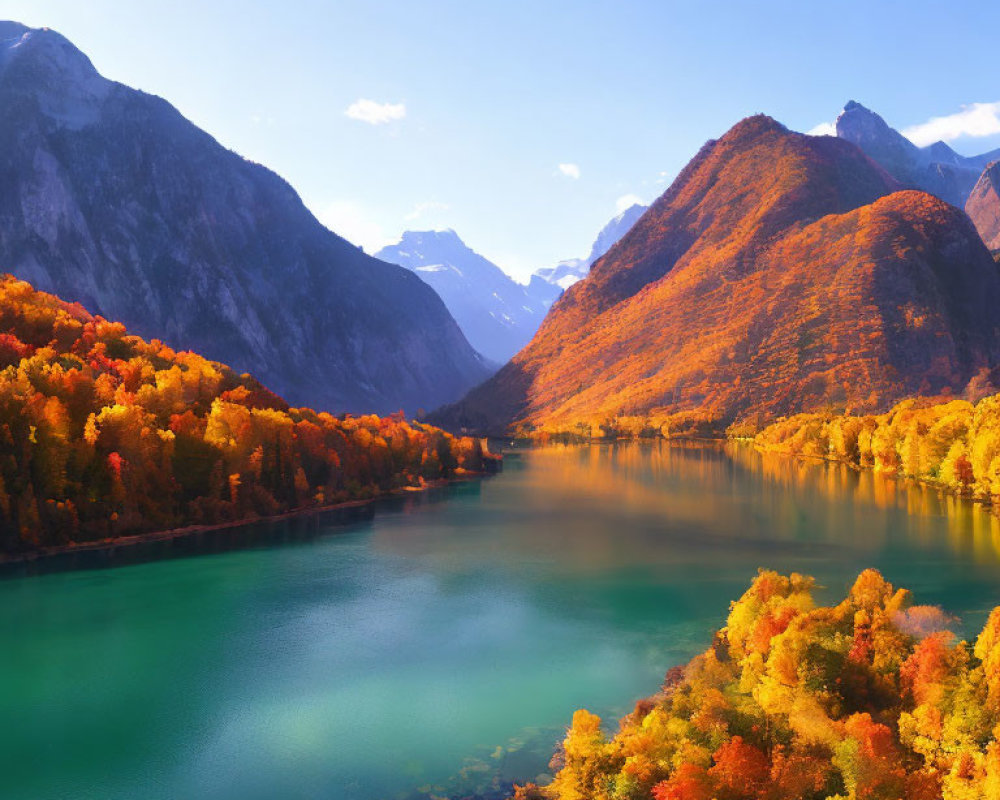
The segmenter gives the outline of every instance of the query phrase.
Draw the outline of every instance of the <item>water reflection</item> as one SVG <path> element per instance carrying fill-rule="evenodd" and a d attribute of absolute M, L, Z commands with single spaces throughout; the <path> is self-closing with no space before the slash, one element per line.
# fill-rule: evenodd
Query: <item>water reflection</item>
<path fill-rule="evenodd" d="M 527 552 L 569 570 L 640 564 L 671 564 L 704 558 L 706 549 L 723 557 L 759 554 L 766 566 L 768 552 L 796 553 L 803 557 L 828 558 L 849 547 L 855 560 L 896 546 L 936 552 L 950 548 L 955 556 L 992 566 L 1000 559 L 1000 519 L 988 509 L 929 487 L 834 463 L 761 453 L 742 443 L 674 443 L 660 442 L 552 446 L 508 454 L 506 472 L 496 483 L 471 484 L 462 492 L 476 496 L 476 508 L 467 518 L 455 517 L 454 524 L 465 532 L 460 545 L 477 559 L 486 548 L 498 557 L 522 560 Z M 393 551 L 412 554 L 436 548 L 441 536 L 415 534 L 410 526 L 389 525 L 380 529 L 377 544 Z M 407 506 L 414 511 L 435 498 L 408 497 Z"/>
<path fill-rule="evenodd" d="M 838 514 L 834 521 L 840 522 L 839 514 L 847 501 L 867 516 L 865 509 L 875 508 L 894 517 L 900 512 L 905 513 L 908 544 L 935 549 L 942 546 L 942 531 L 947 535 L 947 542 L 956 552 L 973 557 L 978 563 L 993 564 L 1000 560 L 1000 517 L 987 508 L 933 487 L 910 481 L 904 481 L 868 470 L 857 470 L 842 464 L 759 453 L 747 444 L 726 443 L 725 454 L 750 475 L 758 474 L 776 489 L 784 489 L 787 498 L 803 492 L 820 492 Z M 883 530 L 887 537 L 892 534 L 892 528 L 886 525 Z"/>
<path fill-rule="evenodd" d="M 916 486 L 834 464 L 763 455 L 738 445 L 651 442 L 544 448 L 511 454 L 501 476 L 388 500 L 374 519 L 297 544 L 91 572 L 68 573 L 0 582 L 0 716 L 9 734 L 0 751 L 5 798 L 40 800 L 70 796 L 263 800 L 270 797 L 369 800 L 483 792 L 503 780 L 530 779 L 545 770 L 553 743 L 577 707 L 586 706 L 612 720 L 656 688 L 666 670 L 702 650 L 758 567 L 813 574 L 834 600 L 868 566 L 962 618 L 965 633 L 974 632 L 1000 598 L 998 519 L 980 507 Z"/>

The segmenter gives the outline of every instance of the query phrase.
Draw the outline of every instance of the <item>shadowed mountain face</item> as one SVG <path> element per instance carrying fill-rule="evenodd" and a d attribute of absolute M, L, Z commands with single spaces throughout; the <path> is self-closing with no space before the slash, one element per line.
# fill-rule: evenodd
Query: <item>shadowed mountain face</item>
<path fill-rule="evenodd" d="M 925 193 L 898 190 L 897 182 L 848 141 L 793 133 L 766 116 L 744 119 L 718 141 L 709 141 L 632 230 L 556 303 L 530 345 L 495 376 L 437 417 L 446 424 L 499 430 L 517 423 L 565 429 L 579 422 L 600 422 L 613 416 L 694 412 L 718 426 L 756 413 L 765 418 L 802 410 L 876 410 L 908 395 L 962 391 L 973 374 L 996 363 L 1000 310 L 1000 281 L 996 267 L 964 213 Z"/>
<path fill-rule="evenodd" d="M 542 320 L 549 305 L 529 295 L 525 287 L 513 280 L 497 266 L 468 247 L 453 230 L 441 231 L 405 232 L 400 242 L 382 249 L 376 255 L 379 259 L 402 266 L 414 272 L 437 292 L 477 351 L 498 364 L 502 364 L 529 342 Z"/>
<path fill-rule="evenodd" d="M 289 185 L 272 172 L 229 151 L 184 118 L 165 101 L 102 78 L 81 52 L 56 32 L 0 22 L 0 213 L 0 268 L 129 327 L 139 334 L 192 350 L 251 373 L 296 404 L 338 411 L 413 411 L 452 400 L 489 373 L 436 294 L 412 273 L 372 258 L 319 224 Z"/>
<path fill-rule="evenodd" d="M 970 195 L 965 207 L 968 214 L 973 221 L 987 247 L 994 252 L 1000 251 L 1000 161 L 991 164 L 983 173 Z"/>
<path fill-rule="evenodd" d="M 920 148 L 888 125 L 880 116 L 855 101 L 849 101 L 836 121 L 837 136 L 855 144 L 882 166 L 905 187 L 917 188 L 930 193 L 962 209 L 985 166 L 1000 157 L 1000 150 L 970 157 L 960 155 L 942 141 Z"/>

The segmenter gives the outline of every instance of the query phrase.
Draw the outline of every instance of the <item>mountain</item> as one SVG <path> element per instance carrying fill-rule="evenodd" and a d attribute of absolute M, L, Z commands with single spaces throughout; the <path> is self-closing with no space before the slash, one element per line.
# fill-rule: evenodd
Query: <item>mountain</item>
<path fill-rule="evenodd" d="M 526 291 L 530 297 L 543 306 L 547 310 L 561 295 L 564 289 L 555 283 L 551 283 L 536 273 L 531 275 Z"/>
<path fill-rule="evenodd" d="M 542 321 L 548 306 L 528 293 L 525 287 L 512 279 L 497 266 L 468 247 L 453 230 L 440 231 L 405 232 L 399 243 L 385 247 L 375 254 L 377 258 L 404 267 L 417 275 L 437 292 L 469 341 L 478 352 L 498 364 L 503 364 L 529 341 Z"/>
<path fill-rule="evenodd" d="M 374 255 L 379 259 L 402 266 L 414 272 L 437 291 L 473 346 L 488 359 L 503 364 L 530 341 L 552 303 L 570 286 L 588 273 L 592 264 L 607 252 L 634 224 L 648 207 L 635 203 L 611 220 L 599 233 L 587 258 L 564 260 L 554 267 L 536 270 L 526 288 L 514 281 L 497 266 L 469 248 L 454 231 L 405 232 L 400 242 L 386 247 Z"/>
<path fill-rule="evenodd" d="M 86 56 L 56 32 L 0 22 L 0 231 L 0 266 L 42 289 L 83 304 L 96 313 L 121 321 L 140 335 L 158 337 L 174 347 L 192 349 L 253 374 L 296 404 L 339 411 L 387 411 L 433 407 L 454 398 L 490 373 L 433 291 L 409 271 L 376 260 L 320 225 L 284 179 L 226 149 L 163 100 L 101 77 Z"/>
<path fill-rule="evenodd" d="M 920 189 L 935 195 L 957 207 L 962 208 L 985 167 L 1000 157 L 1000 150 L 972 157 L 961 156 L 942 141 L 920 148 L 892 128 L 877 114 L 853 100 L 846 104 L 836 123 L 837 136 L 858 146 L 905 186 Z"/>
<path fill-rule="evenodd" d="M 1000 161 L 995 161 L 985 169 L 972 191 L 965 207 L 967 213 L 972 220 L 986 245 L 992 252 L 1000 251 Z"/>
<path fill-rule="evenodd" d="M 540 268 L 533 274 L 550 284 L 565 289 L 586 276 L 592 265 L 628 232 L 647 209 L 649 207 L 639 204 L 634 204 L 615 217 L 604 226 L 595 240 L 587 257 L 570 259 L 559 262 L 555 267 Z"/>
<path fill-rule="evenodd" d="M 626 416 L 665 417 L 682 412 L 715 429 L 742 418 L 766 419 L 798 411 L 830 409 L 877 410 L 910 395 L 961 392 L 972 377 L 998 363 L 1000 320 L 999 271 L 964 213 L 926 193 L 900 190 L 897 182 L 847 140 L 794 133 L 764 115 L 741 121 L 719 140 L 708 142 L 629 233 L 554 305 L 532 342 L 495 376 L 436 418 L 449 425 L 498 431 L 520 425 L 562 431 Z"/>
<path fill-rule="evenodd" d="M 592 265 L 612 248 L 634 225 L 649 207 L 636 202 L 617 215 L 604 226 L 593 243 L 586 261 L 588 265 Z"/>
<path fill-rule="evenodd" d="M 543 267 L 536 270 L 532 277 L 536 277 L 551 285 L 563 290 L 585 277 L 589 270 L 590 265 L 585 258 L 571 258 L 559 262 L 553 267 Z"/>

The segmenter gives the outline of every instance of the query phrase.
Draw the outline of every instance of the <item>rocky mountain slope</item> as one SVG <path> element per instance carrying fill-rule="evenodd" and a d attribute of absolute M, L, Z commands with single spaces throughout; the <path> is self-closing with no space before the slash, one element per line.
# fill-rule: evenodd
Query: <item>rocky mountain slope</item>
<path fill-rule="evenodd" d="M 476 351 L 500 365 L 504 363 L 530 341 L 545 315 L 548 305 L 529 295 L 525 287 L 512 279 L 497 266 L 468 247 L 453 230 L 440 231 L 408 231 L 403 234 L 399 243 L 385 247 L 375 254 L 377 258 L 410 269 L 438 293 Z"/>
<path fill-rule="evenodd" d="M 489 373 L 436 294 L 409 271 L 375 260 L 319 224 L 290 186 L 272 172 L 227 150 L 161 99 L 102 78 L 85 55 L 57 32 L 0 22 L 0 268 L 126 325 L 140 335 L 157 337 L 177 348 L 189 348 L 253 374 L 296 404 L 338 411 L 413 411 L 452 400 Z"/>
<path fill-rule="evenodd" d="M 1000 161 L 992 163 L 983 173 L 973 189 L 966 204 L 965 208 L 988 248 L 995 253 L 1000 250 Z"/>
<path fill-rule="evenodd" d="M 491 379 L 437 417 L 449 425 L 497 430 L 517 425 L 562 430 L 625 416 L 668 416 L 683 412 L 715 428 L 745 417 L 768 419 L 794 411 L 834 408 L 855 411 L 881 409 L 908 395 L 961 392 L 974 375 L 997 364 L 1000 324 L 1000 274 L 965 214 L 927 193 L 898 190 L 900 185 L 852 144 L 842 139 L 795 134 L 764 115 L 741 121 L 721 139 L 707 143 L 666 192 L 585 279 L 571 287 L 553 307 L 531 344 Z"/>
<path fill-rule="evenodd" d="M 837 136 L 858 146 L 905 186 L 922 189 L 962 209 L 985 166 L 1000 158 L 1000 151 L 994 151 L 977 156 L 967 157 L 960 155 L 942 141 L 920 148 L 890 126 L 878 115 L 855 101 L 849 101 L 836 121 Z"/>

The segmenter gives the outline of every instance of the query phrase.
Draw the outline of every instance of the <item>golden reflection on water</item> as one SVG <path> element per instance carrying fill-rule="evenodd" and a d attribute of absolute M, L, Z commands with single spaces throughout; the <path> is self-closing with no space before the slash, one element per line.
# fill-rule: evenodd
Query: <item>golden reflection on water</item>
<path fill-rule="evenodd" d="M 769 482 L 800 492 L 818 491 L 832 501 L 848 501 L 855 505 L 873 507 L 887 512 L 906 511 L 906 523 L 911 541 L 926 545 L 940 544 L 942 521 L 951 547 L 956 551 L 974 556 L 977 561 L 994 562 L 1000 559 L 1000 517 L 986 507 L 931 486 L 899 479 L 869 470 L 857 470 L 843 464 L 771 454 L 760 453 L 749 445 L 729 442 L 725 446 L 725 455 L 751 474 L 759 474 Z"/>
<path fill-rule="evenodd" d="M 760 453 L 747 444 L 656 441 L 544 446 L 509 454 L 505 472 L 481 485 L 473 513 L 457 514 L 452 524 L 462 528 L 462 539 L 451 547 L 480 552 L 486 546 L 502 561 L 513 550 L 519 559 L 527 552 L 576 567 L 706 563 L 706 549 L 717 562 L 754 560 L 761 567 L 781 563 L 783 554 L 798 559 L 836 559 L 845 548 L 856 558 L 890 549 L 931 553 L 948 549 L 961 559 L 989 565 L 1000 561 L 1000 519 L 985 508 L 927 487 L 835 463 Z M 424 531 L 424 539 L 410 531 L 381 532 L 384 545 L 410 552 L 434 546 L 435 531 Z"/>

